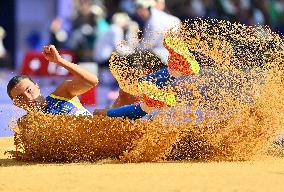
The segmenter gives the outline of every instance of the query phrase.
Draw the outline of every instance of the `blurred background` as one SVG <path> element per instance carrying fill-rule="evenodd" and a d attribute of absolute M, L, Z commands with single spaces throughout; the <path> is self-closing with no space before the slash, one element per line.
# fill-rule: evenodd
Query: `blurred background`
<path fill-rule="evenodd" d="M 17 74 L 28 74 L 40 85 L 45 96 L 52 92 L 59 83 L 70 75 L 66 70 L 44 60 L 41 54 L 42 45 L 53 44 L 60 50 L 63 57 L 81 65 L 99 76 L 100 85 L 81 96 L 81 102 L 91 110 L 110 106 L 118 95 L 118 86 L 108 69 L 108 60 L 112 52 L 115 51 L 122 55 L 128 54 L 140 48 L 146 49 L 156 54 L 162 61 L 166 63 L 167 53 L 162 44 L 162 38 L 165 31 L 183 20 L 195 18 L 214 18 L 251 25 L 257 24 L 270 26 L 272 30 L 280 34 L 284 33 L 284 0 L 171 0 L 51 0 L 0 0 L 0 123 L 0 136 L 6 136 L 14 133 L 7 126 L 19 117 L 24 114 L 22 110 L 15 108 L 6 93 L 6 85 L 10 78 Z M 146 46 L 136 40 L 143 37 L 151 46 Z M 155 32 L 155 36 L 150 32 Z"/>

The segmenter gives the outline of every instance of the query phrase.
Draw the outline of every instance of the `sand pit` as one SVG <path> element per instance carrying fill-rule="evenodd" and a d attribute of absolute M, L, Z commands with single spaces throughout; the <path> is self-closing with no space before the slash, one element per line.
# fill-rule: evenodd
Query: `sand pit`
<path fill-rule="evenodd" d="M 146 97 L 156 101 L 161 97 L 166 101 L 169 95 L 174 104 L 164 108 L 150 121 L 131 120 L 119 118 L 111 118 L 99 116 L 90 117 L 65 115 L 48 115 L 40 113 L 30 113 L 21 119 L 18 124 L 17 145 L 23 155 L 19 157 L 26 161 L 41 162 L 77 162 L 86 161 L 93 162 L 104 159 L 117 159 L 121 162 L 158 162 L 166 160 L 234 161 L 253 160 L 266 153 L 275 138 L 282 130 L 284 110 L 283 93 L 283 61 L 284 47 L 280 36 L 273 32 L 266 26 L 250 26 L 224 21 L 195 19 L 189 22 L 180 23 L 176 30 L 171 30 L 166 33 L 164 41 L 165 45 L 171 54 L 168 65 L 180 71 L 184 71 L 184 75 L 176 78 L 160 88 L 156 86 L 158 78 L 140 80 L 145 74 L 144 61 L 154 66 L 156 62 L 151 56 L 135 54 L 133 58 L 122 57 L 114 53 L 110 61 L 110 70 L 118 82 L 121 89 L 130 94 L 137 95 L 142 101 Z M 202 121 L 197 124 L 197 109 L 203 113 Z M 189 66 L 191 62 L 200 67 L 200 71 Z M 195 71 L 194 76 L 190 71 Z"/>
<path fill-rule="evenodd" d="M 184 59 L 192 59 L 193 55 L 183 55 L 182 50 L 195 52 L 195 57 L 200 59 L 202 73 L 189 79 L 182 78 L 171 87 L 163 90 L 176 96 L 178 105 L 163 110 L 150 121 L 133 121 L 121 118 L 113 119 L 101 116 L 87 117 L 44 115 L 40 113 L 31 113 L 19 121 L 17 147 L 23 153 L 20 157 L 23 161 L 17 161 L 1 156 L 1 191 L 81 191 L 85 190 L 104 191 L 279 191 L 283 188 L 284 160 L 267 155 L 269 151 L 279 155 L 275 149 L 270 150 L 274 139 L 283 129 L 284 110 L 283 95 L 283 60 L 284 48 L 281 38 L 267 27 L 255 27 L 221 21 L 197 19 L 191 23 L 179 26 L 179 33 L 169 33 L 167 45 L 172 45 L 178 52 Z M 137 80 L 143 75 L 139 62 L 131 66 L 127 66 L 124 59 L 114 53 L 111 63 L 111 70 L 123 91 L 140 96 L 144 94 L 139 88 Z M 12 138 L 1 140 L 4 147 L 0 152 L 10 149 L 13 145 Z M 205 113 L 202 122 L 198 123 L 195 112 L 198 108 Z M 190 111 L 186 110 L 189 105 Z"/>
<path fill-rule="evenodd" d="M 0 188 L 1 192 L 21 191 L 23 192 L 52 191 L 115 191 L 158 191 L 172 192 L 193 191 L 282 191 L 284 187 L 283 181 L 284 173 L 284 159 L 278 159 L 266 158 L 258 161 L 236 162 L 205 163 L 183 162 L 149 163 L 122 164 L 109 160 L 100 161 L 96 163 L 58 164 L 22 163 L 18 161 L 12 160 L 3 155 L 4 150 L 14 148 L 13 142 L 13 138 L 0 138 L 0 179 Z"/>

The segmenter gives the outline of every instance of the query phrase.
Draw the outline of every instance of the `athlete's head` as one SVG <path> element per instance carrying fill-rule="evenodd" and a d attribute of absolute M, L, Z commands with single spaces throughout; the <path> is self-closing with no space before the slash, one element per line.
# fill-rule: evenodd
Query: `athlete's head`
<path fill-rule="evenodd" d="M 31 110 L 35 109 L 39 109 L 43 107 L 45 103 L 45 99 L 44 98 L 41 94 L 39 86 L 28 76 L 22 75 L 18 75 L 20 76 L 14 76 L 9 82 L 7 86 L 7 93 L 15 105 L 28 111 Z"/>

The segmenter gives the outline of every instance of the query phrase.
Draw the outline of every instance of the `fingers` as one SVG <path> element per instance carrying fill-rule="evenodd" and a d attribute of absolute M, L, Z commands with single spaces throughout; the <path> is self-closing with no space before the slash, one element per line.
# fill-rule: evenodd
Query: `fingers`
<path fill-rule="evenodd" d="M 57 50 L 54 45 L 50 45 L 50 52 L 56 55 L 58 55 L 59 54 Z"/>
<path fill-rule="evenodd" d="M 44 46 L 43 49 L 42 53 L 45 58 L 46 59 L 51 62 L 58 63 L 61 58 L 61 57 L 58 51 L 57 50 L 54 45 L 47 45 L 49 46 Z"/>
<path fill-rule="evenodd" d="M 44 46 L 43 50 L 43 54 L 49 54 L 57 51 L 54 45 L 47 45 L 49 46 Z"/>
<path fill-rule="evenodd" d="M 43 51 L 44 54 L 46 54 L 50 53 L 50 47 L 48 46 L 44 46 Z"/>

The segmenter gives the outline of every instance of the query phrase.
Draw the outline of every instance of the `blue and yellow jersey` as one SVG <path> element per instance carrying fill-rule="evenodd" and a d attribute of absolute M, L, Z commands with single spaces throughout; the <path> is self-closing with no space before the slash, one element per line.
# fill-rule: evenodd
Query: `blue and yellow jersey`
<path fill-rule="evenodd" d="M 60 114 L 79 115 L 92 115 L 89 111 L 82 106 L 82 104 L 72 100 L 62 97 L 51 94 L 46 98 L 46 100 L 48 104 L 46 109 L 45 110 L 46 114 L 47 113 L 58 115 Z"/>

